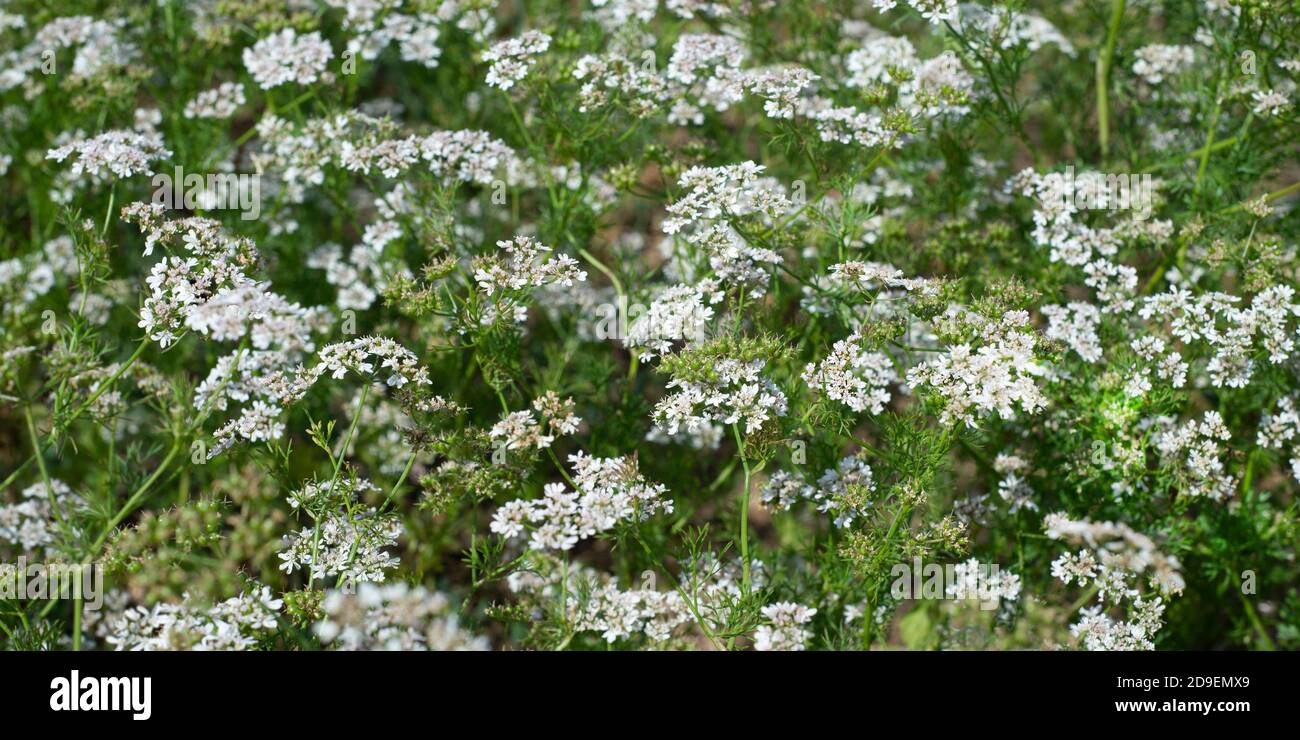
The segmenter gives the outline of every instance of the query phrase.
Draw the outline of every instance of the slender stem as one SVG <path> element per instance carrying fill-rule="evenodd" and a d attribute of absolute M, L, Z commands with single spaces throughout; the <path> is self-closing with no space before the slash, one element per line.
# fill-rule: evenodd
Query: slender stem
<path fill-rule="evenodd" d="M 81 596 L 76 596 L 74 601 L 72 635 L 72 647 L 73 651 L 81 651 L 81 625 L 83 605 L 83 601 Z"/>
<path fill-rule="evenodd" d="M 1110 110 L 1108 93 L 1110 68 L 1112 64 L 1120 26 L 1125 9 L 1126 0 L 1112 0 L 1110 16 L 1105 44 L 1098 58 L 1096 69 L 1097 104 L 1099 131 L 1099 142 L 1103 162 L 1109 157 L 1110 131 Z"/>
<path fill-rule="evenodd" d="M 1262 623 L 1255 608 L 1246 595 L 1239 591 L 1238 594 L 1245 608 L 1246 614 L 1262 643 L 1264 651 L 1276 651 L 1276 645 Z"/>
<path fill-rule="evenodd" d="M 579 490 L 577 485 L 564 468 L 552 448 L 548 447 L 546 449 L 549 456 L 552 461 L 565 480 L 575 491 Z"/>
<path fill-rule="evenodd" d="M 1073 604 L 1068 608 L 1067 613 L 1071 614 L 1083 607 L 1086 604 L 1099 592 L 1099 586 L 1093 585 L 1087 589 L 1081 597 Z"/>
<path fill-rule="evenodd" d="M 173 444 L 168 454 L 154 472 L 128 499 L 115 515 L 105 526 L 82 560 L 83 564 L 89 562 L 98 554 L 101 547 L 115 528 L 136 509 L 146 494 L 179 453 L 181 447 L 178 439 Z"/>
<path fill-rule="evenodd" d="M 13 471 L 0 485 L 0 490 L 4 490 L 15 481 L 22 472 L 36 459 L 36 455 L 33 454 Z"/>
<path fill-rule="evenodd" d="M 1201 151 L 1201 155 L 1193 190 L 1193 194 L 1199 194 L 1214 142 L 1222 103 L 1221 96 L 1221 85 L 1222 73 L 1215 84 L 1214 105 L 1207 127 L 1205 142 Z"/>
<path fill-rule="evenodd" d="M 594 267 L 605 275 L 611 282 L 615 289 L 616 295 L 621 297 L 626 295 L 621 282 L 614 272 L 591 254 L 585 247 L 578 247 L 578 253 Z"/>
<path fill-rule="evenodd" d="M 744 469 L 744 482 L 741 499 L 740 522 L 740 548 L 742 563 L 742 573 L 743 593 L 747 595 L 750 591 L 751 582 L 750 565 L 748 550 L 748 531 L 749 493 L 751 474 L 751 469 L 744 450 L 744 444 L 737 424 L 733 424 L 732 428 L 737 446 L 737 453 Z"/>
<path fill-rule="evenodd" d="M 1182 164 L 1191 158 L 1200 158 L 1207 150 L 1211 152 L 1231 146 L 1239 141 L 1238 135 L 1217 141 L 1209 147 L 1202 147 L 1182 155 L 1153 164 L 1143 168 L 1139 173 L 1150 173 L 1171 166 Z"/>
<path fill-rule="evenodd" d="M 115 201 L 116 185 L 116 180 L 110 190 L 110 198 L 101 229 L 100 235 L 102 239 L 106 234 L 111 218 Z"/>
<path fill-rule="evenodd" d="M 564 629 L 565 639 L 556 650 L 562 650 L 568 645 L 569 639 L 568 608 L 567 609 L 568 586 L 569 554 L 567 550 L 563 553 L 562 566 L 562 571 L 561 596 L 560 605 L 562 622 Z"/>
<path fill-rule="evenodd" d="M 332 501 L 338 478 L 343 462 L 359 424 L 359 418 L 367 400 L 371 387 L 371 382 L 366 382 L 363 386 L 356 410 L 353 414 L 349 429 L 338 454 L 334 461 L 329 490 L 329 497 Z M 309 588 L 313 585 L 315 565 L 318 558 L 321 525 L 317 521 L 313 527 L 312 568 L 308 571 L 309 577 Z"/>
<path fill-rule="evenodd" d="M 382 505 L 380 508 L 381 513 L 387 510 L 388 507 L 400 488 L 405 482 L 412 468 L 417 456 L 417 452 L 413 450 L 409 456 L 404 468 L 402 472 L 395 482 Z"/>
<path fill-rule="evenodd" d="M 38 463 L 42 481 L 47 493 L 51 508 L 59 522 L 63 522 L 64 518 L 61 504 L 57 500 L 45 462 L 43 458 L 43 453 L 29 405 L 24 407 L 24 414 L 34 451 L 34 455 Z"/>
<path fill-rule="evenodd" d="M 137 361 L 150 341 L 147 335 L 139 344 L 129 359 L 107 378 L 101 382 L 86 400 L 76 407 L 69 418 L 63 422 L 65 426 L 70 424 L 74 421 L 88 408 L 129 368 Z"/>

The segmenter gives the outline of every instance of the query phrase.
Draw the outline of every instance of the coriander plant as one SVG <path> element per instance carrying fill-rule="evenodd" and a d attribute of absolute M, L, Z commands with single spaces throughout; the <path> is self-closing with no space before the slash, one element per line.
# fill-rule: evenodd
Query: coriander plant
<path fill-rule="evenodd" d="M 1298 85 L 1300 5 L 1292 0 L 1094 0 L 960 4 L 952 0 L 530 0 L 2 0 L 0 21 L 0 644 L 12 649 L 373 649 L 716 650 L 1300 648 L 1300 383 Z"/>

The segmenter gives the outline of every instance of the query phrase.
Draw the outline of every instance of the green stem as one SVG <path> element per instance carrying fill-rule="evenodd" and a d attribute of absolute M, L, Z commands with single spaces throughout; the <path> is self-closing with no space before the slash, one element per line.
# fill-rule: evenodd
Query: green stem
<path fill-rule="evenodd" d="M 1105 44 L 1097 61 L 1096 71 L 1097 103 L 1100 149 L 1103 162 L 1108 159 L 1110 150 L 1110 110 L 1108 93 L 1110 68 L 1112 64 L 1120 26 L 1125 9 L 1126 0 L 1112 0 L 1110 16 Z"/>
<path fill-rule="evenodd" d="M 64 521 L 64 517 L 61 504 L 57 500 L 45 462 L 43 458 L 43 453 L 29 405 L 24 407 L 24 414 L 34 451 L 34 456 L 37 460 L 42 481 L 45 487 L 51 508 L 60 524 Z"/>
<path fill-rule="evenodd" d="M 1245 608 L 1245 611 L 1248 618 L 1264 646 L 1264 651 L 1276 651 L 1276 646 L 1271 637 L 1262 623 L 1254 606 L 1245 595 L 1239 591 L 1238 594 Z"/>
<path fill-rule="evenodd" d="M 74 602 L 72 636 L 72 649 L 79 652 L 81 649 L 81 635 L 82 631 L 81 626 L 83 601 L 81 596 L 76 596 Z"/>
<path fill-rule="evenodd" d="M 744 471 L 744 482 L 741 499 L 740 522 L 740 540 L 739 544 L 742 562 L 742 578 L 743 588 L 742 593 L 746 595 L 750 594 L 751 582 L 750 563 L 748 551 L 748 530 L 749 494 L 751 475 L 751 469 L 745 451 L 744 444 L 737 424 L 733 424 L 732 428 L 737 447 L 737 452 Z"/>
<path fill-rule="evenodd" d="M 567 603 L 568 589 L 569 554 L 567 550 L 563 553 L 562 566 L 562 575 L 560 609 L 565 638 L 557 648 L 557 650 L 564 650 L 567 646 L 570 640 Z"/>
<path fill-rule="evenodd" d="M 110 191 L 110 198 L 101 229 L 100 235 L 102 239 L 106 234 L 111 218 L 115 201 L 116 183 L 115 181 Z"/>
<path fill-rule="evenodd" d="M 388 507 L 400 488 L 405 482 L 412 468 L 417 456 L 416 452 L 412 451 L 406 463 L 402 472 L 390 490 L 383 504 L 380 508 L 381 513 L 387 510 Z"/>
<path fill-rule="evenodd" d="M 578 486 L 572 479 L 563 466 L 554 452 L 552 448 L 548 447 L 546 449 L 550 458 L 564 479 L 575 492 L 579 490 Z"/>
<path fill-rule="evenodd" d="M 0 485 L 0 491 L 1 491 L 9 487 L 27 467 L 29 465 L 36 459 L 36 455 L 33 454 L 13 471 Z"/>
<path fill-rule="evenodd" d="M 578 247 L 578 253 L 611 281 L 617 296 L 622 297 L 626 296 L 622 283 L 613 271 L 596 258 L 584 247 Z"/>
<path fill-rule="evenodd" d="M 371 386 L 371 382 L 366 382 L 363 386 L 356 410 L 353 414 L 348 431 L 338 454 L 334 459 L 329 490 L 329 499 L 332 500 L 341 468 L 358 426 L 361 412 L 367 400 Z M 312 586 L 314 582 L 314 567 L 318 557 L 321 525 L 317 520 L 313 525 L 312 566 L 308 571 L 309 580 L 308 587 Z"/>
<path fill-rule="evenodd" d="M 139 506 L 140 502 L 154 484 L 169 467 L 179 453 L 181 448 L 178 440 L 172 446 L 168 454 L 147 480 L 129 497 L 127 501 L 108 523 L 104 529 L 88 551 L 87 557 L 93 557 L 98 554 L 100 548 L 114 529 Z"/>
<path fill-rule="evenodd" d="M 68 419 L 63 422 L 64 426 L 69 425 L 74 421 L 88 408 L 129 368 L 139 359 L 150 340 L 147 335 L 138 345 L 131 357 L 107 378 L 99 384 L 89 397 L 76 408 Z"/>
<path fill-rule="evenodd" d="M 1201 155 L 1193 190 L 1193 194 L 1199 194 L 1214 142 L 1217 129 L 1217 124 L 1221 108 L 1221 83 L 1222 73 L 1215 84 L 1214 105 L 1207 127 L 1205 142 L 1201 151 Z"/>

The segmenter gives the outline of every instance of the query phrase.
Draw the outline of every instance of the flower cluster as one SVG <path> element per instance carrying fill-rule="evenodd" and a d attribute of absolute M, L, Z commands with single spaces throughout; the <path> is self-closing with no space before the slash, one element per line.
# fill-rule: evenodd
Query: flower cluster
<path fill-rule="evenodd" d="M 58 479 L 51 479 L 48 484 L 38 482 L 22 490 L 19 503 L 0 506 L 0 540 L 18 547 L 20 551 L 33 553 L 56 551 L 60 543 L 60 530 L 69 526 L 68 518 L 83 506 L 84 502 L 68 485 Z"/>
<path fill-rule="evenodd" d="M 801 498 L 814 503 L 819 511 L 833 514 L 836 527 L 846 528 L 853 524 L 854 519 L 864 516 L 871 508 L 871 498 L 876 489 L 873 471 L 865 461 L 856 457 L 846 457 L 841 460 L 836 467 L 827 469 L 813 485 L 806 483 L 798 476 L 782 471 L 775 472 L 761 491 L 763 502 L 779 510 L 788 509 Z"/>
<path fill-rule="evenodd" d="M 149 607 L 135 606 L 104 620 L 101 627 L 107 643 L 121 651 L 165 651 L 188 650 L 223 651 L 255 649 L 264 636 L 278 627 L 277 617 L 283 604 L 282 600 L 274 597 L 270 589 L 264 585 L 208 607 L 187 599 L 180 604 L 162 603 Z"/>
<path fill-rule="evenodd" d="M 672 513 L 673 505 L 665 486 L 648 482 L 641 474 L 636 460 L 631 458 L 595 458 L 580 452 L 568 458 L 574 469 L 573 488 L 557 483 L 546 485 L 542 498 L 533 500 L 515 499 L 500 506 L 492 518 L 490 530 L 508 539 L 519 538 L 527 529 L 530 549 L 563 551 L 572 549 L 579 541 L 610 530 L 625 521 L 643 521 L 658 513 Z"/>
<path fill-rule="evenodd" d="M 0 324 L 0 556 L 103 566 L 107 609 L 76 599 L 16 599 L 0 610 L 0 649 L 921 649 L 1300 649 L 1295 571 L 1300 491 L 1300 215 L 1294 137 L 1300 91 L 1300 27 L 1294 2 L 1163 2 L 703 0 L 317 0 L 124 3 L 3 0 L 0 12 Z M 920 604 L 903 605 L 893 568 L 921 559 L 950 564 Z"/>
<path fill-rule="evenodd" d="M 787 414 L 788 404 L 786 396 L 776 384 L 761 374 L 765 363 L 761 360 L 744 361 L 726 357 L 718 362 L 710 377 L 697 380 L 686 378 L 673 378 L 666 386 L 672 392 L 659 401 L 654 410 L 655 422 L 663 432 L 671 436 L 682 430 L 695 433 L 715 422 L 727 425 L 743 423 L 745 432 L 750 435 L 762 429 L 774 418 Z"/>
<path fill-rule="evenodd" d="M 487 638 L 471 634 L 461 625 L 453 604 L 446 594 L 421 587 L 412 588 L 403 583 L 383 584 L 361 583 L 353 593 L 333 590 L 326 594 L 320 605 L 322 616 L 313 628 L 322 643 L 334 649 L 354 651 L 480 651 L 488 649 Z"/>
<path fill-rule="evenodd" d="M 1049 538 L 1084 547 L 1073 553 L 1066 553 L 1052 563 L 1052 575 L 1066 584 L 1094 585 L 1101 603 L 1082 610 L 1080 619 L 1070 631 L 1090 650 L 1149 650 L 1154 648 L 1153 638 L 1162 625 L 1161 620 L 1165 607 L 1161 597 L 1181 593 L 1185 586 L 1178 558 L 1164 555 L 1149 537 L 1121 523 L 1071 520 L 1059 511 L 1044 518 L 1044 528 Z M 1107 603 L 1127 605 L 1128 621 L 1116 620 L 1104 612 Z M 1136 579 L 1146 574 L 1160 596 L 1144 596 L 1137 587 Z"/>
<path fill-rule="evenodd" d="M 817 614 L 817 609 L 790 602 L 778 602 L 762 608 L 762 613 L 767 621 L 756 630 L 754 636 L 754 648 L 759 651 L 802 651 L 811 636 L 810 632 L 805 626 Z"/>
<path fill-rule="evenodd" d="M 333 55 L 331 47 L 318 32 L 311 32 L 300 36 L 293 28 L 286 28 L 279 32 L 260 39 L 251 48 L 245 49 L 242 56 L 243 62 L 249 73 L 263 90 L 267 90 L 286 84 L 310 85 L 320 79 Z"/>
<path fill-rule="evenodd" d="M 385 549 L 394 547 L 403 531 L 401 523 L 394 517 L 363 506 L 360 499 L 368 492 L 378 492 L 378 488 L 368 481 L 350 478 L 310 482 L 302 489 L 290 495 L 287 500 L 292 508 L 307 513 L 317 525 L 289 534 L 279 555 L 282 570 L 289 574 L 300 568 L 308 571 L 314 580 L 337 575 L 341 583 L 384 582 L 386 570 L 396 567 L 400 561 Z"/>

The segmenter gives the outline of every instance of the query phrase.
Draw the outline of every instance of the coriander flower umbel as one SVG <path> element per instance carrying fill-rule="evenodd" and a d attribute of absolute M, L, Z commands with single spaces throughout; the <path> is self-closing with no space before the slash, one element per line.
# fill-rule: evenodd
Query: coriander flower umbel
<path fill-rule="evenodd" d="M 1175 75 L 1188 68 L 1196 61 L 1193 47 L 1182 45 L 1171 45 L 1153 44 L 1137 49 L 1134 53 L 1137 59 L 1132 68 L 1133 73 L 1151 86 L 1159 86 L 1169 77 Z"/>
<path fill-rule="evenodd" d="M 839 402 L 856 412 L 868 410 L 873 414 L 881 414 L 891 398 L 889 387 L 900 379 L 889 356 L 881 352 L 864 351 L 862 328 L 845 339 L 836 342 L 830 355 L 819 363 L 809 363 L 801 377 L 809 386 L 823 393 L 826 397 Z"/>
<path fill-rule="evenodd" d="M 817 614 L 817 609 L 808 607 L 792 602 L 778 602 L 761 608 L 761 612 L 768 623 L 760 626 L 756 631 L 754 637 L 754 649 L 758 651 L 802 651 L 813 633 L 804 627 Z"/>
<path fill-rule="evenodd" d="M 507 260 L 495 255 L 480 258 L 476 260 L 474 277 L 485 295 L 491 296 L 498 291 L 516 291 L 531 287 L 541 287 L 551 284 L 557 284 L 569 287 L 576 281 L 586 281 L 587 273 L 579 269 L 577 261 L 570 256 L 561 254 L 549 259 L 543 258 L 543 254 L 552 250 L 533 238 L 520 235 L 511 240 L 498 241 L 495 245 L 507 255 Z"/>
<path fill-rule="evenodd" d="M 568 458 L 574 469 L 575 490 L 561 483 L 547 483 L 542 498 L 533 500 L 515 499 L 499 507 L 490 526 L 491 531 L 509 539 L 517 538 L 526 531 L 530 531 L 529 548 L 537 550 L 569 550 L 580 541 L 611 529 L 623 522 L 644 521 L 656 513 L 671 514 L 674 502 L 666 496 L 666 486 L 648 482 L 641 474 L 635 458 L 595 458 L 580 452 Z"/>
<path fill-rule="evenodd" d="M 257 350 L 273 348 L 293 352 L 311 349 L 311 312 L 269 290 L 269 284 L 255 281 L 245 271 L 257 263 L 258 253 L 250 239 L 229 236 L 215 220 L 197 217 L 164 220 L 162 205 L 139 202 L 124 207 L 122 213 L 125 221 L 137 223 L 146 235 L 146 257 L 159 245 L 182 248 L 188 256 L 169 255 L 155 265 L 146 281 L 151 291 L 141 310 L 140 326 L 165 348 L 177 339 L 176 332 L 185 328 L 220 341 L 235 342 L 247 336 Z"/>
<path fill-rule="evenodd" d="M 641 348 L 640 361 L 648 361 L 657 354 L 662 355 L 671 351 L 675 342 L 684 342 L 688 345 L 702 341 L 714 316 L 713 305 L 721 302 L 724 296 L 716 280 L 706 279 L 693 285 L 679 284 L 660 290 L 645 313 L 635 318 L 628 326 L 623 342 L 627 348 Z"/>
<path fill-rule="evenodd" d="M 1300 436 L 1300 414 L 1296 396 L 1284 396 L 1278 399 L 1276 410 L 1264 413 L 1261 418 L 1257 435 L 1257 443 L 1263 448 L 1276 450 L 1291 449 L 1290 464 L 1293 476 L 1300 481 L 1300 446 L 1295 445 Z"/>
<path fill-rule="evenodd" d="M 1093 522 L 1085 519 L 1071 520 L 1063 511 L 1047 515 L 1043 520 L 1044 530 L 1050 539 L 1061 540 L 1075 546 L 1084 545 L 1090 550 L 1088 561 L 1123 570 L 1139 575 L 1149 570 L 1156 586 L 1166 595 L 1180 593 L 1185 585 L 1181 572 L 1181 565 L 1177 558 L 1163 554 L 1151 538 L 1120 522 Z M 1075 579 L 1092 571 L 1082 566 L 1078 555 L 1068 568 L 1063 562 L 1061 575 L 1053 573 L 1068 583 L 1070 579 L 1062 577 L 1067 569 Z"/>
<path fill-rule="evenodd" d="M 793 118 L 801 95 L 804 90 L 811 88 L 819 76 L 804 67 L 790 65 L 766 68 L 746 70 L 742 79 L 745 87 L 764 100 L 764 111 L 769 117 L 788 120 Z"/>
<path fill-rule="evenodd" d="M 1097 589 L 1099 603 L 1080 611 L 1080 620 L 1071 626 L 1071 632 L 1089 650 L 1150 650 L 1154 648 L 1154 636 L 1161 626 L 1164 605 L 1161 597 L 1181 593 L 1185 585 L 1177 558 L 1164 555 L 1149 537 L 1121 523 L 1069 519 L 1065 513 L 1059 511 L 1044 518 L 1044 528 L 1048 537 L 1082 547 L 1076 553 L 1065 553 L 1052 563 L 1052 575 L 1067 584 L 1092 585 Z M 1149 572 L 1150 584 L 1159 591 L 1160 596 L 1148 597 L 1137 587 L 1137 579 Z M 1116 620 L 1106 614 L 1112 606 L 1124 609 L 1129 620 Z"/>
<path fill-rule="evenodd" d="M 37 79 L 63 76 L 48 74 L 45 64 L 51 60 L 47 55 L 63 49 L 77 47 L 67 79 L 78 83 L 94 79 L 100 80 L 133 61 L 138 55 L 138 49 L 123 38 L 122 30 L 127 24 L 126 19 L 102 20 L 87 16 L 68 16 L 54 19 L 39 29 L 30 44 L 1 54 L 0 93 L 27 83 L 35 90 Z M 9 24 L 0 23 L 0 32 L 25 26 L 23 17 L 0 11 L 0 18 L 8 20 Z M 44 73 L 37 77 L 33 75 L 38 69 Z"/>
<path fill-rule="evenodd" d="M 531 411 L 526 410 L 510 413 L 491 428 L 489 435 L 492 440 L 499 440 L 510 450 L 528 447 L 544 449 L 550 446 L 556 435 L 572 434 L 577 432 L 582 419 L 574 414 L 574 402 L 572 398 L 561 398 L 551 390 L 533 401 L 533 408 L 545 421 L 548 434 L 544 434 L 542 426 Z"/>
<path fill-rule="evenodd" d="M 78 137 L 63 145 L 49 150 L 45 158 L 61 162 L 74 155 L 71 171 L 73 175 L 87 174 L 98 181 L 104 179 L 105 170 L 119 178 L 126 178 L 138 174 L 154 174 L 150 166 L 151 161 L 169 159 L 173 153 L 164 147 L 162 137 L 159 133 L 124 130 L 111 130 L 90 138 Z"/>
<path fill-rule="evenodd" d="M 418 141 L 421 158 L 429 163 L 429 169 L 436 176 L 448 182 L 458 181 L 490 186 L 496 178 L 519 166 L 519 157 L 509 146 L 485 132 L 474 130 L 458 130 L 454 131 L 437 131 Z"/>
<path fill-rule="evenodd" d="M 1163 624 L 1162 617 L 1166 607 L 1160 598 L 1148 599 L 1136 597 L 1130 610 L 1132 617 L 1127 621 L 1114 619 L 1104 612 L 1104 605 L 1098 604 L 1080 609 L 1080 620 L 1070 628 L 1071 634 L 1080 640 L 1086 649 L 1092 651 L 1118 651 L 1155 650 L 1154 637 Z"/>
<path fill-rule="evenodd" d="M 580 585 L 571 592 L 574 629 L 599 632 L 605 641 L 611 644 L 620 639 L 642 634 L 652 642 L 663 642 L 672 638 L 679 627 L 693 622 L 689 607 L 677 591 L 658 591 L 652 588 L 620 589 L 613 579 L 600 573 L 603 579 L 589 578 L 590 583 Z M 584 600 L 578 599 L 576 591 L 590 586 L 589 597 Z"/>
<path fill-rule="evenodd" d="M 786 416 L 788 404 L 785 394 L 769 379 L 760 374 L 765 364 L 761 358 L 747 361 L 726 358 L 716 361 L 712 378 L 673 378 L 666 386 L 671 393 L 659 401 L 654 412 L 655 423 L 668 435 L 676 435 L 682 429 L 694 433 L 716 421 L 725 424 L 737 424 L 743 421 L 746 434 L 752 434 L 764 428 L 773 417 Z"/>
<path fill-rule="evenodd" d="M 848 527 L 856 517 L 865 516 L 871 505 L 871 497 L 876 489 L 873 471 L 862 458 L 850 456 L 841 459 L 836 467 L 825 470 L 814 486 L 808 484 L 799 476 L 780 471 L 772 475 L 762 491 L 761 498 L 764 503 L 777 510 L 787 510 L 800 499 L 806 499 L 816 504 L 818 511 L 833 514 L 836 527 Z"/>
<path fill-rule="evenodd" d="M 964 343 L 950 347 L 947 353 L 909 369 L 906 382 L 914 388 L 929 385 L 944 401 L 941 422 L 951 425 L 960 422 L 975 428 L 977 418 L 995 413 L 1004 420 L 1015 419 L 1015 405 L 1031 416 L 1046 405 L 1046 399 L 1033 380 L 1043 372 L 1034 358 L 1036 343 L 1035 335 L 1027 329 L 1028 315 L 1022 312 L 1009 312 L 998 322 L 967 314 L 979 324 L 985 340 L 977 347 Z"/>
<path fill-rule="evenodd" d="M 491 64 L 486 80 L 488 85 L 507 91 L 527 75 L 533 63 L 533 57 L 543 53 L 550 47 L 551 36 L 539 31 L 531 30 L 525 32 L 518 37 L 504 40 L 493 44 L 483 55 L 483 60 Z"/>
<path fill-rule="evenodd" d="M 122 210 L 123 220 L 138 223 L 146 236 L 146 257 L 159 244 L 182 247 L 189 254 L 185 256 L 169 255 L 154 265 L 146 282 L 151 290 L 140 312 L 139 326 L 165 349 L 177 340 L 179 331 L 189 324 L 191 315 L 200 310 L 210 301 L 229 290 L 252 288 L 255 282 L 245 273 L 245 268 L 256 263 L 257 251 L 250 239 L 228 237 L 217 221 L 198 217 L 162 221 L 163 208 L 160 204 L 133 203 Z M 211 330 L 222 326 L 216 312 L 194 317 L 198 331 Z M 239 300 L 231 306 L 238 310 Z"/>
<path fill-rule="evenodd" d="M 235 82 L 224 82 L 217 86 L 199 93 L 195 98 L 186 104 L 183 114 L 186 119 L 226 119 L 234 115 L 240 107 L 247 103 L 243 85 Z"/>
<path fill-rule="evenodd" d="M 775 224 L 776 220 L 796 209 L 779 182 L 762 176 L 764 167 L 753 162 L 718 167 L 692 167 L 679 178 L 678 184 L 686 193 L 665 208 L 670 217 L 663 222 L 664 234 L 675 235 L 680 232 L 686 243 L 695 247 L 707 255 L 710 267 L 720 282 L 729 286 L 743 286 L 757 297 L 764 294 L 771 266 L 783 261 L 781 256 L 769 249 L 754 245 L 736 229 L 740 226 L 734 219 L 753 217 L 765 224 Z"/>
<path fill-rule="evenodd" d="M 641 65 L 618 53 L 600 55 L 586 55 L 577 61 L 572 72 L 574 79 L 584 82 L 579 93 L 579 112 L 586 113 L 604 106 L 614 97 L 622 101 L 635 116 L 647 117 L 657 113 L 670 96 L 668 82 L 655 71 L 643 69 Z"/>
<path fill-rule="evenodd" d="M 1203 340 L 1215 350 L 1205 367 L 1212 385 L 1219 387 L 1244 388 L 1250 383 L 1257 365 L 1255 358 L 1264 349 L 1269 363 L 1282 364 L 1290 358 L 1295 346 L 1295 323 L 1291 320 L 1300 314 L 1300 304 L 1292 303 L 1295 293 L 1293 288 L 1285 284 L 1268 287 L 1256 294 L 1248 308 L 1238 308 L 1241 297 L 1221 292 L 1193 293 L 1186 289 L 1172 289 L 1167 293 L 1146 297 L 1137 314 L 1144 319 L 1158 319 L 1162 324 L 1167 322 L 1170 334 L 1185 344 Z"/>
<path fill-rule="evenodd" d="M 1003 601 L 1014 601 L 1018 599 L 1021 592 L 1020 575 L 1003 571 L 993 564 L 982 563 L 976 558 L 971 558 L 964 562 L 955 564 L 954 569 L 954 582 L 945 584 L 945 595 L 951 598 L 964 599 L 974 599 L 984 602 L 992 602 L 995 606 Z"/>
<path fill-rule="evenodd" d="M 334 481 L 313 481 L 287 498 L 293 510 L 306 512 L 316 524 L 287 535 L 280 553 L 281 570 L 290 573 L 299 568 L 309 571 L 313 579 L 322 579 L 328 576 L 339 576 L 340 580 L 354 583 L 386 580 L 384 570 L 396 567 L 400 561 L 384 549 L 395 546 L 404 528 L 394 513 L 381 514 L 361 503 L 363 495 L 381 490 L 365 479 L 342 478 Z"/>
<path fill-rule="evenodd" d="M 906 278 L 902 270 L 888 264 L 876 262 L 847 261 L 832 265 L 828 272 L 828 279 L 831 285 L 870 293 L 874 293 L 889 289 L 896 289 L 928 295 L 934 295 L 938 290 L 938 282 L 924 278 Z"/>
<path fill-rule="evenodd" d="M 282 397 L 290 402 L 300 400 L 316 382 L 328 372 L 333 379 L 342 379 L 351 370 L 368 379 L 383 380 L 390 388 L 400 388 L 410 383 L 418 386 L 431 385 L 427 368 L 421 365 L 413 353 L 392 339 L 374 336 L 367 336 L 326 346 L 318 352 L 318 363 L 311 368 L 299 367 L 291 377 L 281 377 L 271 381 Z"/>
<path fill-rule="evenodd" d="M 251 47 L 243 50 L 242 57 L 244 64 L 261 89 L 267 90 L 292 82 L 301 85 L 309 85 L 320 79 L 333 55 L 330 45 L 315 31 L 300 36 L 293 28 L 287 28 L 259 40 Z"/>
<path fill-rule="evenodd" d="M 1191 420 L 1180 426 L 1170 421 L 1166 422 L 1165 428 L 1154 433 L 1153 440 L 1163 459 L 1180 472 L 1179 479 L 1185 482 L 1189 494 L 1221 502 L 1231 498 L 1237 490 L 1237 480 L 1227 473 L 1225 462 L 1228 451 L 1223 443 L 1231 439 L 1231 435 L 1218 411 L 1210 410 L 1205 412 L 1202 422 Z"/>
<path fill-rule="evenodd" d="M 359 651 L 484 651 L 490 648 L 487 638 L 470 633 L 460 625 L 455 603 L 444 593 L 399 582 L 380 585 L 361 583 L 354 592 L 337 590 L 328 591 L 321 603 L 322 616 L 312 629 L 324 645 L 336 650 Z"/>
<path fill-rule="evenodd" d="M 0 541 L 15 545 L 20 552 L 35 553 L 52 551 L 57 543 L 56 538 L 59 531 L 58 523 L 69 514 L 83 506 L 84 500 L 66 484 L 57 479 L 51 479 L 48 485 L 38 482 L 22 490 L 20 503 L 9 505 L 0 505 Z"/>
<path fill-rule="evenodd" d="M 337 308 L 362 311 L 373 305 L 379 295 L 394 279 L 408 278 L 412 275 L 410 269 L 396 260 L 383 259 L 374 249 L 359 246 L 351 248 L 345 258 L 341 247 L 334 243 L 325 243 L 312 252 L 307 259 L 307 267 L 325 270 L 326 281 L 338 289 Z"/>
<path fill-rule="evenodd" d="M 119 651 L 196 650 L 230 651 L 255 649 L 262 638 L 278 627 L 276 616 L 283 605 L 282 600 L 275 598 L 269 587 L 258 584 L 258 587 L 211 606 L 204 606 L 187 594 L 181 604 L 160 603 L 151 607 L 135 606 L 116 616 L 106 618 L 103 624 L 107 642 Z"/>
<path fill-rule="evenodd" d="M 682 34 L 675 43 L 665 73 L 670 81 L 686 86 L 716 78 L 720 69 L 738 70 L 748 58 L 748 51 L 744 43 L 734 38 L 718 34 Z"/>
<path fill-rule="evenodd" d="M 1284 111 L 1290 107 L 1291 103 L 1286 93 L 1273 89 L 1262 91 L 1256 91 L 1252 94 L 1253 112 L 1257 115 L 1279 116 Z"/>
<path fill-rule="evenodd" d="M 420 12 L 399 12 L 403 10 L 419 11 L 419 5 L 413 2 L 404 9 L 402 0 L 385 0 L 379 3 L 368 0 L 324 0 L 330 7 L 343 8 L 347 12 L 342 24 L 344 31 L 356 34 L 348 40 L 347 51 L 366 60 L 374 60 L 387 48 L 396 41 L 401 60 L 418 63 L 430 69 L 437 67 L 442 51 L 437 44 L 440 35 L 439 24 L 450 19 L 450 14 L 456 10 L 456 3 L 445 3 L 437 14 Z"/>
<path fill-rule="evenodd" d="M 1057 305 L 1043 306 L 1040 311 L 1049 323 L 1045 334 L 1048 338 L 1062 341 L 1084 360 L 1094 363 L 1102 360 L 1102 350 L 1097 333 L 1097 329 L 1101 314 L 1097 307 L 1088 303 L 1076 301 L 1063 306 Z"/>
<path fill-rule="evenodd" d="M 686 193 L 665 208 L 671 218 L 665 220 L 662 227 L 665 234 L 676 234 L 688 225 L 712 222 L 727 216 L 741 216 L 756 214 L 775 219 L 790 211 L 793 204 L 780 187 L 762 176 L 766 166 L 749 161 L 737 164 L 717 167 L 692 167 L 679 177 L 678 186 Z"/>

